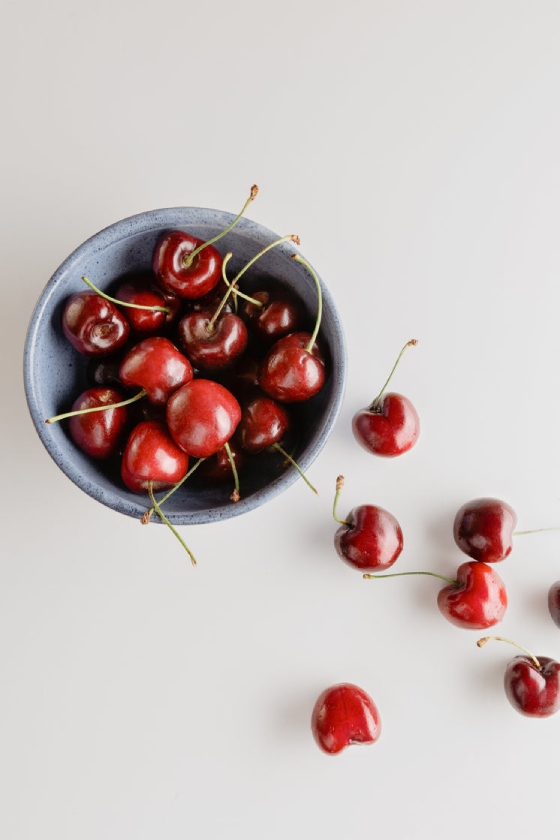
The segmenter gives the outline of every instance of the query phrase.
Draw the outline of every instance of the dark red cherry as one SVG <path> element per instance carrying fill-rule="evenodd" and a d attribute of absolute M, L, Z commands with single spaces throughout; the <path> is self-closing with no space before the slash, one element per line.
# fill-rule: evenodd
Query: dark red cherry
<path fill-rule="evenodd" d="M 144 280 L 130 280 L 120 284 L 115 292 L 115 296 L 118 300 L 138 306 L 159 307 L 165 307 L 166 303 L 162 292 L 151 289 Z M 123 308 L 123 313 L 127 319 L 133 332 L 138 336 L 151 336 L 161 330 L 166 322 L 166 313 L 159 310 L 150 310 L 131 307 Z"/>
<path fill-rule="evenodd" d="M 308 350 L 311 334 L 304 332 L 291 334 L 279 340 L 270 348 L 261 365 L 259 377 L 260 386 L 267 395 L 280 402 L 293 403 L 307 400 L 321 390 L 325 380 L 325 363 L 315 344 Z"/>
<path fill-rule="evenodd" d="M 269 345 L 281 338 L 302 328 L 304 319 L 304 311 L 301 302 L 282 287 L 273 287 L 269 289 L 260 289 L 251 295 L 253 299 L 261 303 L 261 306 L 250 301 L 243 300 L 241 310 L 243 316 L 247 322 L 252 333 L 256 335 L 260 340 Z"/>
<path fill-rule="evenodd" d="M 237 436 L 243 448 L 250 453 L 258 453 L 280 442 L 284 437 L 290 426 L 290 416 L 284 407 L 265 395 L 259 395 L 250 400 L 243 408 L 241 419 L 237 431 Z"/>
<path fill-rule="evenodd" d="M 232 436 L 241 418 L 241 409 L 238 402 L 232 394 L 219 383 L 205 379 L 193 379 L 172 394 L 168 401 L 166 410 L 168 426 L 174 441 L 186 452 L 196 458 L 208 457 L 216 453 Z"/>
<path fill-rule="evenodd" d="M 230 459 L 223 445 L 215 454 L 209 457 L 205 458 L 197 469 L 197 474 L 205 483 L 218 485 L 233 481 L 234 478 Z M 238 473 L 242 470 L 247 460 L 247 456 L 243 451 L 240 445 L 233 439 L 229 441 L 230 451 Z"/>
<path fill-rule="evenodd" d="M 395 457 L 404 453 L 411 449 L 417 441 L 420 430 L 420 422 L 418 414 L 414 406 L 408 398 L 402 395 L 390 392 L 384 395 L 376 407 L 372 406 L 359 410 L 353 417 L 352 426 L 355 439 L 367 451 L 373 454 L 386 457 Z"/>
<path fill-rule="evenodd" d="M 209 311 L 187 313 L 181 320 L 178 327 L 180 344 L 194 366 L 204 371 L 214 371 L 231 365 L 244 351 L 247 345 L 248 337 L 246 326 L 240 317 L 230 312 L 221 313 L 213 323 L 214 313 Z"/>
<path fill-rule="evenodd" d="M 127 353 L 120 366 L 119 373 L 122 383 L 127 387 L 137 386 L 146 390 L 149 401 L 157 405 L 164 405 L 172 393 L 192 379 L 193 375 L 192 367 L 189 361 L 166 337 L 155 336 L 143 340 L 137 344 Z"/>
<path fill-rule="evenodd" d="M 352 509 L 335 533 L 334 544 L 339 556 L 350 565 L 362 571 L 379 571 L 386 570 L 394 564 L 403 549 L 403 534 L 399 523 L 391 513 L 375 505 L 363 504 Z"/>
<path fill-rule="evenodd" d="M 128 413 L 127 407 L 121 406 L 74 416 L 69 419 L 69 432 L 74 441 L 80 449 L 95 459 L 106 459 L 117 453 L 125 430 L 127 425 Z M 72 406 L 72 411 L 78 411 L 120 403 L 125 399 L 119 391 L 113 388 L 105 387 L 99 387 L 86 390 L 77 398 Z"/>
<path fill-rule="evenodd" d="M 100 356 L 109 355 L 124 345 L 130 333 L 130 327 L 127 320 L 114 304 L 94 292 L 86 291 L 72 295 L 66 303 L 62 317 L 62 325 L 64 334 L 76 350 L 86 356 Z"/>
<path fill-rule="evenodd" d="M 479 498 L 466 503 L 460 508 L 455 517 L 453 529 L 455 542 L 460 549 L 473 559 L 487 563 L 492 563 L 502 561 L 511 553 L 513 546 L 513 535 L 517 522 L 517 516 L 512 507 L 504 501 L 494 498 Z"/>
<path fill-rule="evenodd" d="M 159 284 L 165 289 L 182 298 L 191 299 L 199 298 L 211 291 L 219 282 L 221 275 L 222 257 L 214 246 L 207 245 L 190 261 L 190 256 L 204 241 L 184 231 L 175 230 L 162 235 L 157 242 L 153 255 L 153 270 Z"/>
<path fill-rule="evenodd" d="M 188 456 L 172 440 L 164 423 L 153 421 L 145 421 L 137 425 L 130 434 L 122 457 L 121 474 L 123 481 L 128 488 L 135 492 L 148 492 L 149 481 L 153 481 L 153 492 L 171 488 L 185 476 L 188 469 Z"/>

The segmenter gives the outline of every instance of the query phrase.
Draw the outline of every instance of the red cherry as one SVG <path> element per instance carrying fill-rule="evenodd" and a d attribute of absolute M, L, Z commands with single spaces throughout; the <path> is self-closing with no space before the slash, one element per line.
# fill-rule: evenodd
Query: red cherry
<path fill-rule="evenodd" d="M 128 413 L 125 406 L 78 415 L 70 418 L 69 423 L 69 432 L 74 441 L 80 449 L 95 459 L 105 459 L 115 454 L 118 450 L 121 439 L 127 424 Z M 72 407 L 72 411 L 80 411 L 100 406 L 111 405 L 123 401 L 124 397 L 116 389 L 107 387 L 98 387 L 86 390 L 75 401 Z"/>
<path fill-rule="evenodd" d="M 499 562 L 509 555 L 513 546 L 513 535 L 517 522 L 517 517 L 513 509 L 506 503 L 494 498 L 479 498 L 465 504 L 460 508 L 455 517 L 453 530 L 455 542 L 464 553 L 476 560 L 488 563 Z"/>
<path fill-rule="evenodd" d="M 157 307 L 165 307 L 166 303 L 163 293 L 150 288 L 144 278 L 137 280 L 132 280 L 121 283 L 116 290 L 115 297 L 125 303 L 134 304 L 135 306 L 126 307 L 125 314 L 131 328 L 136 335 L 146 336 L 154 334 L 161 330 L 166 321 L 167 313 L 159 310 L 151 310 L 136 308 L 136 306 Z"/>
<path fill-rule="evenodd" d="M 304 318 L 303 308 L 301 302 L 285 289 L 274 287 L 263 289 L 259 286 L 257 291 L 253 292 L 251 296 L 258 304 L 250 300 L 243 301 L 241 311 L 250 328 L 251 332 L 268 345 L 291 333 L 301 330 Z"/>
<path fill-rule="evenodd" d="M 501 621 L 507 608 L 507 597 L 505 584 L 490 565 L 476 561 L 467 561 L 458 567 L 456 577 L 456 581 L 441 589 L 437 598 L 438 607 L 443 615 L 453 624 L 459 627 L 471 629 L 486 629 Z"/>
<path fill-rule="evenodd" d="M 121 381 L 126 387 L 139 386 L 145 390 L 149 399 L 153 404 L 160 405 L 165 404 L 172 393 L 192 379 L 193 375 L 192 367 L 189 361 L 166 337 L 154 336 L 143 340 L 137 344 L 127 353 L 120 366 L 119 373 Z"/>
<path fill-rule="evenodd" d="M 351 744 L 368 744 L 376 742 L 381 733 L 381 721 L 377 707 L 367 693 L 358 686 L 348 683 L 341 683 L 325 690 L 318 698 L 313 709 L 311 724 L 313 734 L 319 747 L 328 754 L 336 754 Z"/>
<path fill-rule="evenodd" d="M 129 323 L 114 304 L 93 292 L 85 291 L 71 296 L 65 305 L 62 317 L 62 328 L 66 337 L 77 351 L 86 356 L 100 356 L 109 355 L 124 345 L 128 338 L 130 331 Z"/>
<path fill-rule="evenodd" d="M 320 392 L 325 380 L 325 366 L 322 357 L 314 351 L 313 343 L 310 348 L 311 334 L 303 332 L 291 334 L 279 340 L 270 348 L 261 365 L 259 376 L 259 382 L 262 389 L 267 395 L 280 402 L 291 403 L 305 401 Z"/>
<path fill-rule="evenodd" d="M 164 423 L 156 421 L 144 421 L 135 427 L 129 437 L 122 457 L 121 468 L 121 476 L 126 486 L 134 492 L 147 492 L 151 480 L 154 492 L 171 488 L 186 475 L 188 468 L 188 456 L 175 443 L 171 438 Z"/>
<path fill-rule="evenodd" d="M 210 456 L 217 452 L 232 436 L 241 418 L 241 409 L 236 399 L 228 390 L 218 383 L 207 379 L 194 379 L 173 393 L 167 404 L 167 421 L 170 432 L 176 443 L 188 454 L 198 458 Z"/>
<path fill-rule="evenodd" d="M 290 427 L 290 416 L 284 407 L 270 398 L 263 395 L 257 395 L 246 404 L 242 410 L 242 416 L 238 427 L 237 434 L 242 447 L 249 453 L 258 453 L 280 442 Z"/>
<path fill-rule="evenodd" d="M 193 299 L 201 297 L 211 291 L 220 280 L 222 260 L 220 253 L 211 245 L 207 245 L 189 262 L 194 251 L 204 244 L 204 241 L 184 231 L 174 230 L 161 236 L 157 242 L 153 255 L 153 270 L 159 284 L 165 289 L 181 298 Z"/>
<path fill-rule="evenodd" d="M 231 462 L 225 447 L 221 447 L 215 454 L 203 460 L 198 468 L 197 473 L 206 483 L 219 485 L 234 480 Z M 247 457 L 240 446 L 233 439 L 229 443 L 231 454 L 238 473 L 243 469 Z"/>
<path fill-rule="evenodd" d="M 247 330 L 241 318 L 231 312 L 222 312 L 213 323 L 214 313 L 208 311 L 187 313 L 179 323 L 179 339 L 182 347 L 195 367 L 205 371 L 218 370 L 232 364 L 244 351 L 247 345 L 248 337 Z"/>

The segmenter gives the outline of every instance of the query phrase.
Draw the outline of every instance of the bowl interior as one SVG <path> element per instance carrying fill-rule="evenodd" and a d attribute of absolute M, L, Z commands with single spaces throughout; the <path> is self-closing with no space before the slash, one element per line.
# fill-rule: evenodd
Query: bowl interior
<path fill-rule="evenodd" d="M 223 230 L 234 218 L 232 214 L 201 208 L 173 208 L 148 212 L 118 222 L 89 239 L 67 258 L 47 284 L 32 317 L 25 347 L 24 378 L 29 408 L 38 433 L 50 455 L 70 479 L 92 497 L 115 510 L 139 519 L 149 505 L 148 497 L 133 493 L 122 484 L 117 465 L 92 460 L 77 448 L 67 431 L 67 423 L 45 424 L 46 418 L 68 410 L 78 395 L 90 385 L 86 377 L 87 359 L 74 350 L 64 336 L 61 327 L 61 314 L 68 296 L 86 288 L 81 278 L 84 274 L 101 289 L 110 291 L 118 279 L 132 273 L 150 271 L 153 248 L 162 232 L 173 229 L 183 229 L 206 240 Z M 165 513 L 174 524 L 202 523 L 238 515 L 263 503 L 293 483 L 299 477 L 293 467 L 285 467 L 278 453 L 251 458 L 241 476 L 241 501 L 233 504 L 229 498 L 233 488 L 228 485 L 208 486 L 195 479 L 196 473 L 166 502 Z M 344 340 L 339 318 L 330 295 L 321 280 L 323 296 L 323 316 L 319 337 L 328 351 L 328 375 L 323 389 L 314 398 L 291 408 L 298 431 L 298 438 L 294 454 L 303 470 L 307 469 L 326 441 L 340 407 L 344 388 L 345 366 Z M 292 243 L 284 243 L 269 251 L 244 277 L 241 288 L 249 294 L 258 279 L 265 277 L 281 281 L 297 293 L 308 311 L 310 329 L 315 318 L 317 298 L 314 282 L 305 268 L 289 256 L 296 250 Z M 242 219 L 235 228 L 215 245 L 222 254 L 232 251 L 230 276 L 264 247 L 280 237 L 250 220 Z"/>

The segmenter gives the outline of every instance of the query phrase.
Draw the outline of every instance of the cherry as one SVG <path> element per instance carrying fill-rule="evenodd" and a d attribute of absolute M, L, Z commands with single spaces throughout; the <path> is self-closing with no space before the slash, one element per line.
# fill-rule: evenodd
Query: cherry
<path fill-rule="evenodd" d="M 62 328 L 66 337 L 77 351 L 86 356 L 98 356 L 109 355 L 124 345 L 128 338 L 130 331 L 128 322 L 114 304 L 95 293 L 88 291 L 71 295 L 64 308 L 62 318 Z"/>
<path fill-rule="evenodd" d="M 198 474 L 206 483 L 219 485 L 234 480 L 234 476 L 230 457 L 224 445 L 213 455 L 203 460 L 198 470 Z M 247 456 L 239 444 L 232 440 L 229 443 L 230 450 L 237 472 L 241 471 L 246 463 Z"/>
<path fill-rule="evenodd" d="M 184 231 L 176 230 L 162 235 L 157 242 L 153 254 L 153 270 L 160 285 L 165 289 L 172 292 L 182 298 L 193 299 L 199 298 L 211 291 L 220 281 L 222 262 L 221 254 L 212 245 L 231 230 L 241 217 L 249 204 L 257 195 L 258 189 L 255 184 L 251 189 L 250 195 L 242 210 L 230 225 L 218 235 L 207 241 L 202 240 Z"/>
<path fill-rule="evenodd" d="M 383 387 L 369 407 L 359 410 L 354 416 L 352 423 L 353 434 L 358 443 L 368 452 L 385 457 L 394 457 L 409 451 L 414 445 L 419 436 L 420 426 L 419 416 L 410 400 L 399 393 L 384 393 L 403 354 L 407 347 L 416 345 L 417 341 L 413 339 L 402 348 L 390 374 Z"/>
<path fill-rule="evenodd" d="M 352 744 L 371 744 L 378 740 L 381 733 L 381 722 L 378 710 L 372 699 L 362 688 L 349 683 L 341 683 L 324 690 L 317 700 L 312 713 L 311 726 L 314 737 L 319 747 L 327 754 L 336 754 Z"/>
<path fill-rule="evenodd" d="M 548 592 L 548 608 L 552 619 L 556 626 L 560 628 L 560 579 L 551 585 Z"/>
<path fill-rule="evenodd" d="M 291 334 L 277 341 L 266 354 L 260 368 L 259 381 L 262 390 L 274 399 L 280 402 L 291 403 L 305 401 L 320 391 L 325 381 L 325 365 L 312 336 L 305 332 Z"/>
<path fill-rule="evenodd" d="M 173 486 L 186 475 L 188 467 L 188 456 L 172 439 L 164 423 L 153 421 L 144 421 L 137 425 L 130 434 L 121 460 L 121 475 L 124 483 L 131 490 L 139 493 L 148 492 L 151 483 L 153 491 L 165 490 Z"/>
<path fill-rule="evenodd" d="M 245 300 L 241 308 L 242 315 L 246 321 L 252 333 L 264 343 L 269 345 L 288 334 L 301 330 L 304 318 L 302 303 L 292 294 L 283 288 L 271 287 L 262 288 L 260 283 L 252 294 L 253 301 Z"/>
<path fill-rule="evenodd" d="M 515 642 L 498 636 L 480 638 L 476 644 L 481 647 L 491 640 L 503 641 L 521 649 L 526 655 L 516 657 L 507 665 L 504 677 L 504 686 L 507 698 L 515 710 L 526 716 L 531 717 L 543 718 L 551 716 L 560 710 L 560 663 L 548 657 L 537 657 L 525 648 Z"/>
<path fill-rule="evenodd" d="M 453 529 L 455 542 L 463 552 L 474 559 L 487 563 L 499 562 L 509 555 L 513 547 L 512 538 L 517 521 L 517 517 L 514 511 L 506 502 L 493 498 L 479 498 L 465 504 L 460 508 L 455 517 Z"/>
<path fill-rule="evenodd" d="M 241 420 L 237 430 L 237 435 L 242 446 L 247 452 L 255 454 L 271 447 L 282 440 L 290 427 L 291 422 L 289 414 L 283 406 L 264 395 L 257 395 L 243 407 Z"/>
<path fill-rule="evenodd" d="M 162 329 L 170 312 L 166 306 L 166 302 L 162 292 L 149 287 L 144 280 L 130 280 L 120 284 L 116 291 L 116 298 L 122 303 L 133 304 L 126 309 L 126 316 L 132 330 L 137 336 L 146 336 L 155 334 Z"/>
<path fill-rule="evenodd" d="M 231 438 L 241 418 L 241 409 L 237 400 L 227 389 L 217 382 L 205 379 L 193 379 L 172 394 L 168 401 L 166 410 L 168 427 L 175 442 L 188 454 L 198 458 L 212 456 Z"/>
<path fill-rule="evenodd" d="M 439 591 L 437 599 L 438 608 L 444 617 L 453 624 L 459 627 L 469 629 L 486 629 L 501 621 L 507 607 L 507 597 L 505 584 L 490 565 L 476 561 L 467 561 L 458 567 L 455 580 L 429 571 L 393 573 L 386 575 L 363 574 L 364 579 L 369 579 L 415 575 L 429 575 L 445 581 L 449 584 Z"/>
<path fill-rule="evenodd" d="M 217 370 L 228 366 L 242 354 L 247 346 L 248 336 L 246 326 L 240 317 L 231 312 L 222 312 L 215 321 L 213 312 L 206 311 L 187 313 L 179 323 L 179 340 L 182 347 L 194 366 L 204 371 Z"/>
<path fill-rule="evenodd" d="M 72 412 L 81 412 L 70 418 L 69 425 L 69 432 L 74 441 L 81 450 L 95 459 L 106 459 L 117 453 L 128 419 L 127 408 L 123 406 L 117 407 L 112 407 L 102 411 L 81 413 L 83 409 L 89 409 L 93 407 L 106 407 L 122 401 L 123 397 L 116 389 L 107 387 L 97 387 L 86 390 L 75 401 L 72 407 Z"/>
<path fill-rule="evenodd" d="M 122 384 L 128 387 L 136 385 L 141 387 L 146 391 L 149 401 L 157 405 L 164 405 L 171 394 L 193 378 L 193 371 L 190 362 L 173 344 L 169 339 L 161 336 L 154 336 L 138 342 L 125 356 L 120 366 L 119 373 Z"/>
<path fill-rule="evenodd" d="M 399 523 L 392 514 L 380 507 L 372 505 L 361 505 L 352 509 L 343 521 L 336 516 L 336 509 L 339 495 L 344 483 L 344 476 L 338 476 L 336 484 L 336 491 L 333 507 L 333 517 L 342 526 L 335 532 L 334 543 L 337 553 L 349 565 L 362 571 L 382 571 L 392 566 L 399 556 L 403 548 L 403 535 Z"/>

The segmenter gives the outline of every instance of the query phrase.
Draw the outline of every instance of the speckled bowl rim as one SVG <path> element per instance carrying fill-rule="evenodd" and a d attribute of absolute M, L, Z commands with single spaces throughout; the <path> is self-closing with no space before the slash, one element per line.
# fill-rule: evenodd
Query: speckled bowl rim
<path fill-rule="evenodd" d="M 99 253 L 123 239 L 163 228 L 184 228 L 189 225 L 213 225 L 225 229 L 235 216 L 225 211 L 198 207 L 172 207 L 147 211 L 117 221 L 88 238 L 67 257 L 48 281 L 36 305 L 30 320 L 24 350 L 24 387 L 29 410 L 38 435 L 50 456 L 73 483 L 94 499 L 115 511 L 139 519 L 146 510 L 145 501 L 141 496 L 137 505 L 120 496 L 118 490 L 108 492 L 79 471 L 51 435 L 39 408 L 38 390 L 34 381 L 34 352 L 37 345 L 43 314 L 51 298 L 76 263 L 82 260 L 84 254 Z M 319 275 L 323 298 L 323 312 L 329 314 L 332 330 L 333 378 L 332 399 L 328 412 L 322 417 L 322 430 L 315 442 L 303 452 L 298 464 L 306 472 L 324 447 L 340 411 L 344 395 L 346 376 L 346 345 L 341 321 L 329 291 Z M 285 472 L 265 487 L 247 498 L 220 508 L 187 512 L 170 512 L 168 516 L 173 525 L 210 523 L 241 515 L 263 505 L 291 486 L 300 477 L 294 469 Z M 235 230 L 264 246 L 278 237 L 273 231 L 249 219 L 242 218 Z M 290 242 L 289 251 L 298 250 Z"/>

